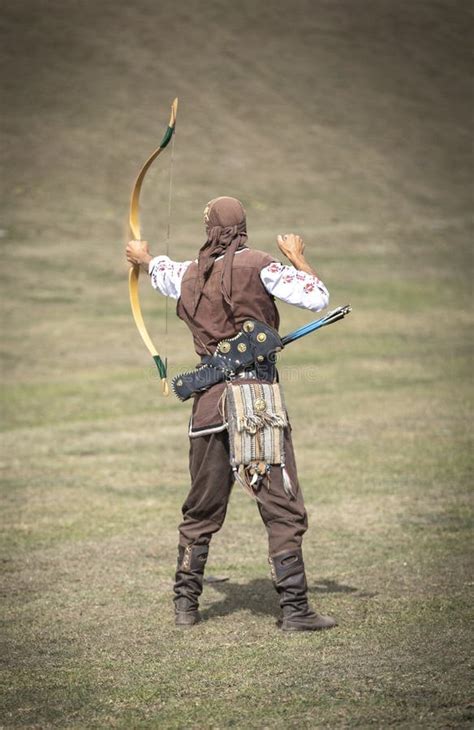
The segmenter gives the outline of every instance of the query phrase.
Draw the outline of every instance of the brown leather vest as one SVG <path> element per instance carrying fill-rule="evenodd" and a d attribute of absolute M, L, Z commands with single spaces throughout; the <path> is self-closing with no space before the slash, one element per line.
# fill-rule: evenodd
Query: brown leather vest
<path fill-rule="evenodd" d="M 177 314 L 188 326 L 193 336 L 195 349 L 198 355 L 212 354 L 218 342 L 225 338 L 233 337 L 240 329 L 245 320 L 251 318 L 264 322 L 277 330 L 279 325 L 279 314 L 274 302 L 274 298 L 267 292 L 260 279 L 260 273 L 263 268 L 276 260 L 268 254 L 257 250 L 245 249 L 234 256 L 232 270 L 232 295 L 233 309 L 225 302 L 221 292 L 221 282 L 223 259 L 216 261 L 206 282 L 196 312 L 193 317 L 194 292 L 198 269 L 196 261 L 189 266 L 182 280 L 181 295 L 177 305 Z"/>
<path fill-rule="evenodd" d="M 236 335 L 245 320 L 251 318 L 264 322 L 276 329 L 279 325 L 279 314 L 274 302 L 274 298 L 267 292 L 260 279 L 260 271 L 276 259 L 262 251 L 247 249 L 234 255 L 232 271 L 232 292 L 233 310 L 226 304 L 221 292 L 221 282 L 223 259 L 216 261 L 203 290 L 196 312 L 193 318 L 194 289 L 197 276 L 197 263 L 193 262 L 188 268 L 182 280 L 181 295 L 177 305 L 177 314 L 188 326 L 193 336 L 195 349 L 198 355 L 212 354 L 219 340 Z M 209 390 L 194 396 L 190 432 L 191 437 L 214 430 L 222 430 L 224 421 L 221 404 L 221 400 L 225 387 L 223 383 L 213 386 Z"/>

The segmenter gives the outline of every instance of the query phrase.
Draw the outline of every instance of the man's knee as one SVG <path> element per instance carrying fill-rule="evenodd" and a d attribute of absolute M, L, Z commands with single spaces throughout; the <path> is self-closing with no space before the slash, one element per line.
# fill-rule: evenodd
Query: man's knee
<path fill-rule="evenodd" d="M 210 518 L 200 519 L 192 518 L 186 515 L 179 527 L 180 539 L 180 544 L 185 545 L 192 544 L 198 544 L 205 545 L 209 543 L 213 535 L 219 531 L 224 523 L 225 515 L 225 511 L 217 516 L 216 519 L 208 519 Z"/>

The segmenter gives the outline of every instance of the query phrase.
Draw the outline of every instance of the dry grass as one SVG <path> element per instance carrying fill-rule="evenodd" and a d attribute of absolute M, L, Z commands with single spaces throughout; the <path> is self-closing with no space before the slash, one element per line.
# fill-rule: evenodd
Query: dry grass
<path fill-rule="evenodd" d="M 469 725 L 470 500 L 472 466 L 470 437 L 471 353 L 469 340 L 472 263 L 468 144 L 470 107 L 467 3 L 363 1 L 363 13 L 348 2 L 242 3 L 99 2 L 22 2 L 7 2 L 4 12 L 4 200 L 3 455 L 3 727 L 313 728 L 318 727 L 460 727 Z M 171 596 L 179 508 L 187 489 L 187 407 L 162 397 L 129 315 L 122 250 L 123 224 L 131 178 L 162 130 L 169 102 L 177 92 L 182 103 L 175 149 L 172 255 L 191 257 L 201 241 L 199 213 L 208 198 L 228 192 L 245 199 L 253 245 L 272 251 L 279 230 L 300 230 L 336 304 L 353 303 L 351 319 L 288 348 L 281 361 L 311 526 L 304 546 L 313 603 L 338 617 L 340 628 L 322 635 L 284 636 L 275 629 L 276 599 L 267 576 L 265 533 L 253 503 L 236 490 L 226 524 L 212 545 L 209 574 L 230 576 L 229 582 L 205 587 L 202 626 L 182 634 L 173 626 Z M 169 333 L 164 337 L 165 306 L 144 290 L 145 308 L 175 372 L 195 362 L 188 337 L 169 307 Z M 165 245 L 168 160 L 164 157 L 145 183 L 144 228 L 155 250 Z M 306 320 L 305 313 L 282 306 L 283 332 Z"/>

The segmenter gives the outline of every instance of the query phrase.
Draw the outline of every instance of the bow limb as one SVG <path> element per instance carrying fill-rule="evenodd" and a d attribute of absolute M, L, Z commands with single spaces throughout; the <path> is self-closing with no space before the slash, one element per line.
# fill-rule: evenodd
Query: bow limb
<path fill-rule="evenodd" d="M 129 215 L 129 225 L 131 234 L 135 240 L 141 240 L 141 231 L 139 213 L 139 200 L 142 186 L 146 173 L 154 161 L 167 146 L 171 139 L 175 130 L 178 102 L 177 97 L 173 102 L 168 126 L 159 147 L 153 151 L 140 170 L 133 186 L 130 202 Z M 145 345 L 149 351 L 157 367 L 161 380 L 164 395 L 168 395 L 169 391 L 168 386 L 166 361 L 163 361 L 151 339 L 143 319 L 140 302 L 138 286 L 140 267 L 134 264 L 129 271 L 129 296 L 133 316 L 136 326 Z"/>

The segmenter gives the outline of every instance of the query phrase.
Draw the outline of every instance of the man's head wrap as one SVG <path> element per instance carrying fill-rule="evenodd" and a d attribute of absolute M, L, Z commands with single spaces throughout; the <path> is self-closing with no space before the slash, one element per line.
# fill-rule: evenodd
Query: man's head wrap
<path fill-rule="evenodd" d="M 204 220 L 206 228 L 207 238 L 199 253 L 198 262 L 198 275 L 194 298 L 194 312 L 196 311 L 204 286 L 217 258 L 224 254 L 221 282 L 221 289 L 224 300 L 232 309 L 232 265 L 235 252 L 239 249 L 244 248 L 247 240 L 246 223 L 246 213 L 240 201 L 231 197 L 219 197 L 208 202 L 204 211 Z"/>

